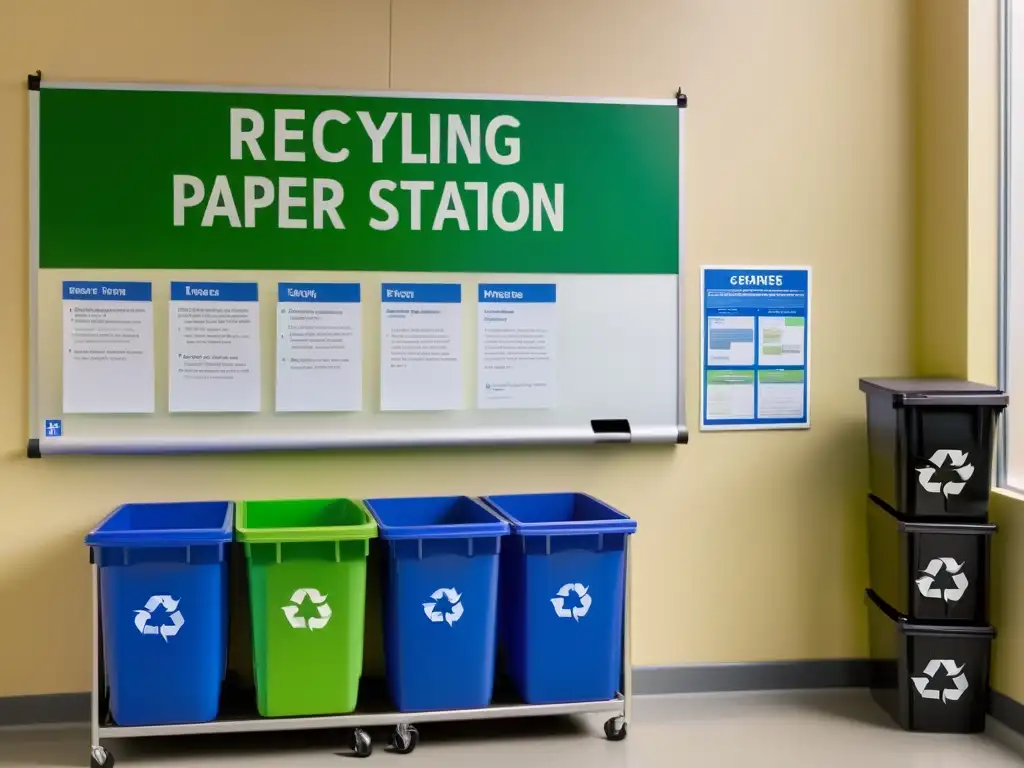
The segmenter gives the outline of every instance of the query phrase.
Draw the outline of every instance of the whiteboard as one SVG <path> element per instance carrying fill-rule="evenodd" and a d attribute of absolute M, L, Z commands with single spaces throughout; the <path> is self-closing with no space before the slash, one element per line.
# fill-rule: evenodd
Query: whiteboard
<path fill-rule="evenodd" d="M 488 95 L 338 92 L 204 86 L 50 83 L 30 76 L 30 455 L 165 453 L 514 444 L 683 443 L 687 438 L 684 409 L 682 316 L 684 99 L 586 101 Z M 172 282 L 254 283 L 258 292 L 258 392 L 252 409 L 241 412 L 183 412 L 169 408 Z M 151 298 L 153 407 L 150 413 L 90 413 L 70 408 L 65 385 L 67 284 L 148 283 Z M 341 412 L 285 412 L 276 408 L 279 286 L 283 283 L 358 283 L 360 408 Z M 381 286 L 393 283 L 461 285 L 459 351 L 461 396 L 443 410 L 381 410 Z M 479 288 L 481 284 L 552 284 L 556 293 L 553 327 L 553 402 L 548 408 L 479 408 Z M 558 225 L 544 220 L 510 230 L 499 203 L 487 227 L 479 228 L 483 214 L 466 203 L 466 221 L 436 229 L 412 226 L 407 207 L 389 232 L 371 228 L 367 192 L 377 180 L 428 179 L 434 187 L 483 179 L 492 191 L 510 182 L 528 191 L 559 189 Z M 179 170 L 213 188 L 221 176 L 236 189 L 256 171 L 274 185 L 282 178 L 332 178 L 344 185 L 344 227 L 285 228 L 269 213 L 251 221 L 201 223 L 203 203 L 181 215 L 171 182 Z M 330 167 L 299 138 L 290 146 L 307 148 L 306 161 L 279 159 L 268 136 L 262 161 L 232 157 L 231 108 L 259 113 L 272 128 L 284 110 L 300 131 L 326 112 L 351 116 L 336 122 Z M 468 156 L 479 115 L 479 146 L 508 150 L 502 162 L 446 163 L 442 155 L 454 145 L 442 129 L 461 124 Z M 379 127 L 391 112 L 397 130 L 423 129 L 411 139 L 388 135 L 377 157 L 373 137 L 353 127 L 357 113 Z M 436 201 L 422 193 L 423 220 L 428 221 Z M 508 162 L 510 139 L 519 141 L 517 163 Z M 348 151 L 344 163 L 336 159 L 342 142 Z"/>

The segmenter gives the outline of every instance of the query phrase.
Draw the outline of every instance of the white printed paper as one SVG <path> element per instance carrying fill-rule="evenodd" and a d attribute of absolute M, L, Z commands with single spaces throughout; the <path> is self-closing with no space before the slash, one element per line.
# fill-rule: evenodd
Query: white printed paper
<path fill-rule="evenodd" d="M 278 286 L 276 408 L 277 412 L 329 412 L 356 411 L 362 409 L 362 335 L 360 285 L 355 283 L 282 283 Z"/>
<path fill-rule="evenodd" d="M 382 285 L 381 322 L 381 409 L 385 411 L 433 411 L 462 409 L 463 403 L 461 286 L 457 284 L 402 284 L 386 283 Z"/>
<path fill-rule="evenodd" d="M 716 370 L 705 371 L 706 383 L 706 421 L 753 419 L 755 415 L 755 395 L 754 370 Z"/>
<path fill-rule="evenodd" d="M 759 336 L 759 361 L 761 366 L 805 366 L 804 348 L 805 332 L 805 318 L 788 316 L 784 317 L 772 317 L 760 317 L 758 322 Z"/>
<path fill-rule="evenodd" d="M 197 283 L 175 282 L 171 284 L 169 366 L 169 411 L 174 412 L 258 412 L 261 406 L 258 284 L 254 283 Z"/>
<path fill-rule="evenodd" d="M 155 409 L 155 386 L 152 288 L 149 282 L 103 282 L 65 281 L 63 285 L 63 412 L 68 413 L 152 413 Z"/>
<path fill-rule="evenodd" d="M 708 318 L 707 339 L 707 366 L 752 366 L 755 360 L 754 329 L 756 319 L 752 316 L 723 316 Z"/>
<path fill-rule="evenodd" d="M 555 373 L 556 325 L 556 286 L 552 284 L 480 284 L 478 288 L 478 351 L 477 402 L 480 409 L 537 409 L 554 407 L 556 399 Z"/>
<path fill-rule="evenodd" d="M 805 412 L 805 378 L 804 371 L 787 369 L 769 370 L 758 370 L 757 407 L 757 419 L 803 419 Z"/>

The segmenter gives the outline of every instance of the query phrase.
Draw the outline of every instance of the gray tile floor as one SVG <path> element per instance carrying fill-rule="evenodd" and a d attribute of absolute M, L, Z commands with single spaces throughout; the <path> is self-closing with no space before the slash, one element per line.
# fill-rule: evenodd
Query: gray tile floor
<path fill-rule="evenodd" d="M 421 745 L 409 756 L 397 756 L 385 750 L 386 733 L 376 734 L 375 750 L 364 766 L 382 764 L 402 768 L 481 768 L 565 768 L 569 763 L 590 768 L 690 768 L 757 766 L 767 768 L 988 768 L 1024 765 L 1019 749 L 1024 740 L 997 726 L 984 736 L 942 736 L 906 733 L 894 727 L 874 705 L 864 690 L 752 693 L 638 698 L 628 739 L 612 744 L 600 736 L 602 719 L 529 720 L 421 726 Z M 111 742 L 119 768 L 155 768 L 159 766 L 188 766 L 192 768 L 323 768 L 342 765 L 350 757 L 347 734 L 325 732 L 297 734 L 267 734 Z M 0 768 L 59 768 L 88 765 L 88 730 L 78 726 L 0 731 Z"/>

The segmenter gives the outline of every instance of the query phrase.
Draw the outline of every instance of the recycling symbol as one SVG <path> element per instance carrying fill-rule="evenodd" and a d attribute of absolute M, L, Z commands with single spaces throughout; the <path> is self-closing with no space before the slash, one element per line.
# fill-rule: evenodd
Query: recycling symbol
<path fill-rule="evenodd" d="M 940 449 L 936 451 L 929 460 L 930 466 L 917 469 L 920 484 L 927 492 L 940 493 L 947 497 L 960 494 L 967 482 L 972 476 L 974 472 L 974 466 L 968 463 L 968 452 L 964 451 Z M 949 462 L 948 467 L 955 472 L 960 480 L 950 480 L 945 482 L 933 481 L 933 477 L 938 470 L 947 467 L 947 458 Z"/>
<path fill-rule="evenodd" d="M 447 622 L 450 627 L 461 618 L 464 612 L 460 594 L 453 588 L 441 588 L 434 591 L 430 597 L 430 601 L 422 603 L 425 614 L 432 623 Z M 443 599 L 448 602 L 448 610 L 442 611 L 437 609 L 437 602 Z"/>
<path fill-rule="evenodd" d="M 928 598 L 941 598 L 948 602 L 955 602 L 962 598 L 969 584 L 967 577 L 961 572 L 965 563 L 958 563 L 952 558 L 933 558 L 923 571 L 925 575 L 917 579 L 916 583 L 921 594 Z M 954 587 L 941 590 L 933 587 L 934 578 L 944 569 L 951 575 Z"/>
<path fill-rule="evenodd" d="M 134 624 L 142 635 L 160 635 L 167 643 L 169 638 L 175 636 L 184 624 L 184 619 L 181 612 L 177 610 L 180 600 L 176 600 L 168 595 L 154 595 L 149 598 L 144 609 L 136 610 Z M 149 623 L 154 612 L 161 606 L 169 617 L 171 624 L 155 625 Z"/>
<path fill-rule="evenodd" d="M 569 583 L 564 585 L 559 589 L 556 597 L 551 599 L 557 616 L 561 618 L 572 618 L 577 621 L 586 615 L 592 603 L 592 599 L 588 592 L 588 588 L 579 583 Z M 575 603 L 571 608 L 566 607 L 567 599 Z"/>
<path fill-rule="evenodd" d="M 969 686 L 966 675 L 962 674 L 966 664 L 957 666 L 954 660 L 938 660 L 932 659 L 923 670 L 923 676 L 912 676 L 911 680 L 921 696 L 926 699 L 942 700 L 943 705 L 948 701 L 958 701 Z M 940 668 L 944 669 L 954 687 L 942 690 L 928 689 L 928 684 Z"/>
<path fill-rule="evenodd" d="M 290 604 L 282 607 L 283 612 L 291 627 L 312 630 L 322 629 L 326 627 L 332 615 L 332 611 L 327 601 L 327 595 L 321 595 L 317 589 L 299 588 L 292 594 Z M 300 608 L 307 597 L 313 605 L 317 607 L 318 616 L 307 618 L 299 615 Z"/>

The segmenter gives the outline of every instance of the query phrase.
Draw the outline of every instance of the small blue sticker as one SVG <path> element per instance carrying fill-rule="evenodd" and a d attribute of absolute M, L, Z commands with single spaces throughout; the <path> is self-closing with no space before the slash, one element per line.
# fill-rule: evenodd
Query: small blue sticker
<path fill-rule="evenodd" d="M 45 422 L 45 431 L 46 437 L 62 437 L 62 420 L 58 419 L 47 419 Z"/>

